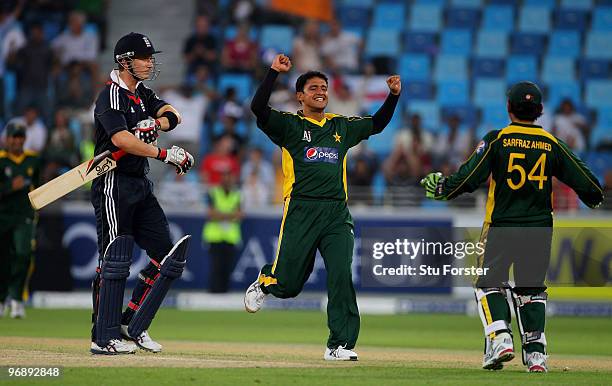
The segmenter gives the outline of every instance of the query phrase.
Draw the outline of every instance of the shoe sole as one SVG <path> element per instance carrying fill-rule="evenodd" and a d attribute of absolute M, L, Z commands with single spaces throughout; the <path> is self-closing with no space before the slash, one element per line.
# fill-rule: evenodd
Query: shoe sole
<path fill-rule="evenodd" d="M 346 359 L 342 358 L 324 358 L 324 360 L 329 361 L 358 361 L 358 357 L 351 357 Z"/>
<path fill-rule="evenodd" d="M 90 349 L 91 354 L 96 355 L 118 355 L 135 354 L 135 349 L 134 351 L 126 352 L 117 352 L 103 351 L 94 349 Z"/>
<path fill-rule="evenodd" d="M 528 372 L 533 373 L 546 373 L 547 371 L 544 367 L 537 365 L 533 366 L 528 369 Z"/>

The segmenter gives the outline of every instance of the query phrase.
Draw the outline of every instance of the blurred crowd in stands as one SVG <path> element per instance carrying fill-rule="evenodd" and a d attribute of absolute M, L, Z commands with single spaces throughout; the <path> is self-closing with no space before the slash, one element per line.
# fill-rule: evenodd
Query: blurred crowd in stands
<path fill-rule="evenodd" d="M 181 145 L 196 157 L 198 170 L 183 177 L 174 176 L 169 169 L 152 166 L 152 177 L 161 184 L 170 181 L 194 185 L 193 197 L 185 197 L 187 204 L 199 202 L 206 186 L 218 184 L 224 172 L 231 171 L 240 181 L 244 207 L 248 209 L 281 202 L 282 176 L 279 151 L 258 131 L 248 106 L 253 92 L 274 53 L 261 47 L 256 31 L 264 24 L 296 23 L 299 19 L 268 12 L 252 0 L 230 1 L 229 12 L 222 15 L 214 1 L 199 1 L 191 35 L 182 37 L 185 68 L 184 81 L 176 85 L 152 84 L 160 96 L 182 113 L 183 122 L 176 130 L 160 137 L 160 145 Z M 2 128 L 9 119 L 22 120 L 27 127 L 26 149 L 40 152 L 45 161 L 43 180 L 49 180 L 93 155 L 93 101 L 106 80 L 109 68 L 99 68 L 100 54 L 115 44 L 107 40 L 104 1 L 34 1 L 3 2 L 0 17 L 0 78 L 1 82 L 0 119 Z M 424 123 L 427 117 L 411 111 L 402 104 L 387 136 L 362 143 L 350 152 L 348 166 L 349 198 L 354 204 L 403 206 L 450 205 L 425 201 L 417 182 L 426 173 L 434 169 L 450 174 L 469 156 L 484 133 L 478 123 L 453 114 L 443 116 L 441 127 L 429 127 Z M 311 20 L 302 20 L 293 40 L 291 58 L 294 68 L 290 76 L 279 78 L 270 103 L 277 109 L 294 112 L 299 109 L 295 99 L 293 82 L 299 73 L 309 70 L 321 70 L 330 76 L 330 93 L 328 111 L 348 116 L 369 114 L 379 106 L 386 95 L 383 74 L 394 70 L 387 61 L 363 60 L 364 38 L 336 21 L 326 24 Z M 540 123 L 584 156 L 595 150 L 611 153 L 609 148 L 594 149 L 590 139 L 591 118 L 567 99 L 558 106 L 547 106 Z M 555 207 L 561 209 L 576 209 L 580 207 L 577 197 L 558 183 L 555 192 Z M 607 191 L 612 187 L 612 167 L 608 164 L 596 168 Z M 229 74 L 247 80 L 246 91 L 241 83 L 221 87 L 221 79 Z M 475 207 L 478 197 L 468 195 L 451 205 Z M 384 141 L 386 145 L 371 147 L 370 141 Z M 173 194 L 170 188 L 160 193 L 160 197 Z"/>

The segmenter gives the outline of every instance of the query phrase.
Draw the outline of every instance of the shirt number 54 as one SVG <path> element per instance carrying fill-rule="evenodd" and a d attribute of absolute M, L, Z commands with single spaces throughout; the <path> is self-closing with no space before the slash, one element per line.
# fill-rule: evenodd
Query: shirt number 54
<path fill-rule="evenodd" d="M 527 179 L 531 181 L 538 181 L 538 189 L 542 190 L 544 187 L 544 182 L 548 180 L 548 178 L 545 174 L 546 158 L 546 153 L 542 153 L 529 173 L 527 174 L 525 168 L 516 160 L 522 160 L 526 158 L 525 153 L 510 153 L 507 171 L 509 174 L 517 170 L 519 174 L 519 180 L 516 184 L 511 177 L 506 179 L 509 187 L 514 190 L 517 190 L 523 187 Z"/>

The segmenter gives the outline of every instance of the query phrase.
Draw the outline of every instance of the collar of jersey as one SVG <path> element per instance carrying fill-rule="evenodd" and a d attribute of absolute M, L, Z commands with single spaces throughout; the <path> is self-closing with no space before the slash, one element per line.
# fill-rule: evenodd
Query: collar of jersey
<path fill-rule="evenodd" d="M 521 123 L 515 122 L 511 122 L 510 126 L 532 127 L 530 128 L 542 128 L 542 126 L 530 124 Z"/>
<path fill-rule="evenodd" d="M 110 74 L 110 78 L 113 82 L 117 84 L 122 88 L 126 90 L 131 92 L 128 87 L 123 80 L 119 77 L 118 71 L 119 70 L 116 69 L 112 70 Z M 138 81 L 135 88 L 138 88 L 141 82 L 139 81 Z"/>
<path fill-rule="evenodd" d="M 316 119 L 304 116 L 303 112 L 302 110 L 298 110 L 297 115 L 301 118 L 306 120 L 318 126 L 323 127 L 327 121 L 327 120 L 332 118 L 336 116 L 335 114 L 329 113 L 324 113 L 324 117 L 321 121 L 317 121 Z"/>

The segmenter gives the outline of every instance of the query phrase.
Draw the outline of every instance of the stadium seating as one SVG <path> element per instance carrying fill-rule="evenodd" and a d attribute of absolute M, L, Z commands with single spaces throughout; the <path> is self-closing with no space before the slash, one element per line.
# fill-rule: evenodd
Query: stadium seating
<path fill-rule="evenodd" d="M 286 54 L 292 54 L 294 33 L 293 29 L 290 27 L 282 25 L 267 25 L 262 27 L 260 41 L 261 46 L 265 49 L 271 48 L 279 52 L 283 52 Z"/>
<path fill-rule="evenodd" d="M 524 32 L 545 33 L 549 32 L 551 25 L 550 9 L 542 6 L 525 6 L 521 8 L 519 16 L 519 30 Z"/>
<path fill-rule="evenodd" d="M 431 78 L 430 68 L 431 70 L 431 60 L 428 55 L 420 54 L 404 54 L 400 59 L 398 71 L 404 80 L 411 81 L 417 80 L 421 81 L 428 80 Z"/>
<path fill-rule="evenodd" d="M 612 98 L 609 97 L 612 95 L 612 80 L 591 80 L 586 82 L 585 101 L 587 106 L 594 108 L 603 108 L 612 107 Z"/>
<path fill-rule="evenodd" d="M 605 7 L 596 7 L 593 12 L 592 29 L 598 31 L 608 31 L 608 32 L 612 31 L 612 6 L 607 6 Z"/>
<path fill-rule="evenodd" d="M 375 57 L 397 57 L 400 53 L 400 41 L 399 32 L 395 30 L 382 28 L 373 28 L 369 31 L 366 42 L 365 51 L 366 56 L 370 58 Z"/>
<path fill-rule="evenodd" d="M 479 107 L 497 106 L 505 103 L 506 82 L 502 79 L 486 79 L 476 79 L 474 82 L 474 104 Z"/>
<path fill-rule="evenodd" d="M 508 53 L 508 36 L 506 32 L 493 30 L 482 30 L 477 34 L 476 49 L 476 54 L 485 57 L 493 57 L 504 58 Z"/>
<path fill-rule="evenodd" d="M 538 66 L 536 57 L 531 55 L 511 55 L 508 59 L 506 67 L 506 78 L 508 83 L 514 83 L 525 80 L 535 81 L 539 79 L 538 72 Z"/>
<path fill-rule="evenodd" d="M 602 31 L 593 31 L 588 33 L 586 43 L 585 56 L 588 58 L 598 58 L 612 60 L 612 50 L 609 49 L 612 43 L 612 37 L 610 32 Z"/>
<path fill-rule="evenodd" d="M 422 122 L 425 128 L 436 131 L 439 129 L 440 125 L 439 109 L 437 103 L 433 101 L 412 101 L 407 104 L 407 111 L 412 114 L 414 113 L 418 113 L 422 119 Z"/>
<path fill-rule="evenodd" d="M 469 103 L 469 87 L 467 81 L 444 81 L 438 83 L 437 100 L 441 107 L 452 106 L 461 106 Z"/>
<path fill-rule="evenodd" d="M 546 38 L 544 34 L 528 33 L 524 33 L 520 32 L 518 33 L 514 33 L 511 37 L 511 52 L 515 54 L 527 54 L 540 55 L 544 52 L 545 42 Z"/>
<path fill-rule="evenodd" d="M 398 3 L 382 3 L 375 7 L 374 12 L 372 26 L 374 28 L 379 28 L 399 30 L 403 28 L 405 21 L 405 16 L 406 12 L 404 4 Z"/>
<path fill-rule="evenodd" d="M 468 73 L 467 59 L 463 56 L 447 55 L 438 55 L 434 68 L 434 77 L 436 81 L 457 80 L 466 80 Z"/>
<path fill-rule="evenodd" d="M 492 78 L 496 78 L 503 77 L 505 72 L 505 63 L 503 59 L 495 58 L 485 58 L 475 57 L 472 62 L 472 78 L 479 78 L 483 77 Z"/>
<path fill-rule="evenodd" d="M 446 13 L 446 28 L 459 28 L 463 29 L 465 28 L 474 29 L 478 28 L 480 21 L 480 9 L 464 8 L 449 8 Z"/>
<path fill-rule="evenodd" d="M 587 19 L 587 12 L 582 10 L 574 9 L 561 9 L 556 11 L 555 16 L 555 28 L 563 30 L 575 30 L 582 31 L 586 27 Z"/>
<path fill-rule="evenodd" d="M 559 31 L 554 31 L 549 39 L 548 52 L 549 56 L 577 58 L 581 53 L 581 40 L 579 31 L 567 31 L 561 30 Z"/>
<path fill-rule="evenodd" d="M 404 36 L 404 49 L 406 52 L 425 53 L 433 54 L 437 51 L 436 38 L 436 34 L 428 32 L 416 32 L 408 31 Z"/>
<path fill-rule="evenodd" d="M 440 51 L 442 54 L 459 55 L 468 55 L 471 53 L 472 45 L 472 31 L 465 29 L 445 29 L 441 35 Z"/>
<path fill-rule="evenodd" d="M 514 23 L 515 19 L 513 6 L 509 5 L 489 5 L 485 10 L 483 15 L 482 28 L 486 30 L 493 30 L 509 32 L 514 29 Z"/>
<path fill-rule="evenodd" d="M 543 61 L 541 75 L 541 79 L 546 83 L 571 81 L 575 79 L 575 68 L 573 59 L 569 58 L 545 57 Z"/>
<path fill-rule="evenodd" d="M 562 82 L 560 81 L 549 84 L 547 93 L 545 93 L 545 104 L 549 110 L 553 111 L 557 109 L 563 99 L 571 99 L 575 105 L 581 105 L 581 100 L 580 85 L 576 82 Z"/>
<path fill-rule="evenodd" d="M 414 5 L 410 13 L 409 24 L 410 29 L 414 31 L 427 32 L 435 32 L 440 30 L 442 25 L 442 8 L 435 5 Z"/>
<path fill-rule="evenodd" d="M 340 7 L 337 12 L 340 21 L 344 28 L 355 28 L 364 29 L 368 27 L 370 19 L 371 11 L 369 8 L 348 6 L 346 7 Z"/>
<path fill-rule="evenodd" d="M 580 62 L 579 69 L 580 79 L 583 81 L 593 79 L 604 79 L 609 78 L 611 74 L 610 69 L 610 63 L 608 60 L 600 59 L 582 59 Z"/>
<path fill-rule="evenodd" d="M 220 75 L 219 80 L 218 89 L 223 93 L 230 87 L 236 88 L 236 93 L 238 100 L 246 100 L 250 96 L 252 89 L 252 80 L 249 75 L 239 74 L 231 74 L 228 73 Z"/>

